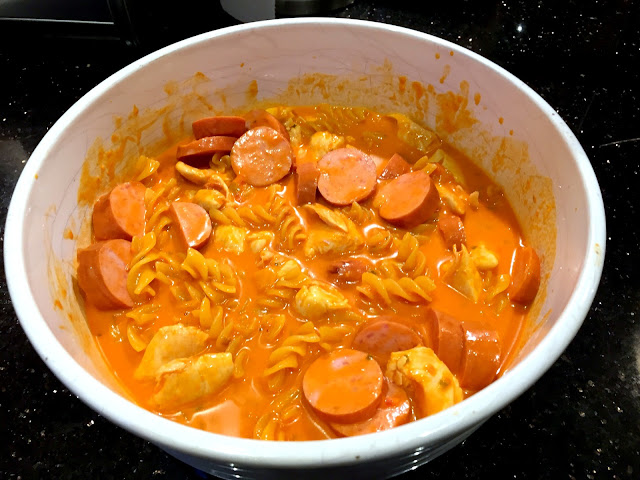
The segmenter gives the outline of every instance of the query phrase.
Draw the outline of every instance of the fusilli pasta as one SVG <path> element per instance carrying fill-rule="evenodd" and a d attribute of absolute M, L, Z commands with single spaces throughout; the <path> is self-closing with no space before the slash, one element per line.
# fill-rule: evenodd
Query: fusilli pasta
<path fill-rule="evenodd" d="M 319 343 L 320 338 L 314 325 L 312 322 L 307 322 L 302 325 L 293 333 L 286 338 L 273 350 L 268 359 L 268 365 L 263 375 L 266 377 L 269 389 L 273 391 L 281 388 L 284 384 L 286 380 L 286 374 L 298 368 L 299 364 L 299 358 L 305 356 L 309 344 Z"/>

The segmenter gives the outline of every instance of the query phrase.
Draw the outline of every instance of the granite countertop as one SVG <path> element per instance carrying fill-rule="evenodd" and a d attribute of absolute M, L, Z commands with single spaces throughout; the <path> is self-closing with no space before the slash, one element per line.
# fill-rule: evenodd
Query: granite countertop
<path fill-rule="evenodd" d="M 584 325 L 571 345 L 540 381 L 486 423 L 466 441 L 443 456 L 402 478 L 538 478 L 601 479 L 640 478 L 640 330 L 636 323 L 640 313 L 639 237 L 640 145 L 640 5 L 624 0 L 557 1 L 493 0 L 426 2 L 359 0 L 330 15 L 371 20 L 403 26 L 439 36 L 481 54 L 510 71 L 538 92 L 568 123 L 588 155 L 602 188 L 607 218 L 607 251 L 602 281 Z M 83 404 L 57 380 L 38 357 L 17 322 L 1 268 L 0 275 L 0 478 L 115 478 L 194 479 L 207 477 L 153 446 L 110 423 Z M 193 15 L 186 1 L 180 11 L 146 8 L 138 14 L 138 47 L 112 38 L 93 38 L 85 32 L 73 38 L 59 38 L 60 31 L 45 35 L 33 28 L 0 26 L 0 224 L 3 234 L 7 208 L 18 176 L 33 149 L 53 123 L 81 96 L 113 72 L 152 50 L 193 34 L 235 23 L 226 15 Z"/>

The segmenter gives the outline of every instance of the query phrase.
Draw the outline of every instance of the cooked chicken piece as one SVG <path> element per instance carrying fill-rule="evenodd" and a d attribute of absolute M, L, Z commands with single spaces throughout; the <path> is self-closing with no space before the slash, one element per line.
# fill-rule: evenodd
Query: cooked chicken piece
<path fill-rule="evenodd" d="M 436 187 L 441 198 L 444 202 L 450 212 L 454 213 L 461 216 L 465 214 L 468 201 L 468 196 L 461 187 L 457 186 L 453 187 L 436 184 Z"/>
<path fill-rule="evenodd" d="M 443 410 L 461 401 L 463 394 L 458 381 L 448 368 L 436 355 L 431 348 L 421 346 L 407 350 L 392 353 L 387 364 L 386 376 L 396 384 L 406 389 L 413 399 L 421 417 L 431 415 Z"/>
<path fill-rule="evenodd" d="M 219 225 L 215 227 L 214 238 L 214 246 L 219 250 L 224 250 L 231 253 L 239 254 L 244 251 L 245 241 L 247 233 L 246 229 L 230 225 Z"/>
<path fill-rule="evenodd" d="M 484 244 L 481 244 L 476 247 L 471 249 L 470 256 L 476 266 L 478 270 L 482 271 L 494 269 L 498 266 L 498 260 L 497 255 L 488 249 L 486 247 Z"/>
<path fill-rule="evenodd" d="M 161 410 L 175 409 L 183 405 L 206 397 L 221 390 L 230 378 L 233 371 L 233 362 L 231 353 L 226 353 L 205 354 L 193 359 L 186 358 L 173 360 L 159 370 L 157 383 L 158 389 L 152 398 L 152 402 Z"/>
<path fill-rule="evenodd" d="M 317 255 L 329 253 L 340 253 L 355 252 L 364 242 L 362 235 L 357 231 L 353 234 L 349 234 L 326 228 L 317 228 L 311 230 L 309 233 L 303 249 L 305 257 L 310 259 Z"/>
<path fill-rule="evenodd" d="M 463 244 L 460 251 L 454 245 L 454 252 L 455 258 L 447 268 L 444 279 L 451 287 L 474 302 L 477 302 L 482 288 L 482 280 L 477 268 L 468 251 Z"/>
<path fill-rule="evenodd" d="M 255 232 L 248 235 L 247 239 L 249 243 L 250 250 L 254 253 L 259 253 L 265 249 L 271 248 L 271 244 L 273 240 L 274 236 L 274 232 L 262 231 L 258 231 L 260 232 Z"/>
<path fill-rule="evenodd" d="M 342 136 L 336 135 L 326 131 L 320 131 L 314 133 L 311 137 L 309 145 L 310 147 L 310 153 L 318 160 L 328 152 L 343 147 L 345 144 L 345 138 Z"/>
<path fill-rule="evenodd" d="M 312 285 L 308 286 L 303 286 L 298 292 L 295 297 L 295 309 L 303 316 L 311 320 L 317 319 L 332 311 L 347 309 L 349 304 L 346 298 L 336 290 L 331 289 L 327 286 L 319 285 Z"/>
<path fill-rule="evenodd" d="M 219 209 L 223 207 L 226 202 L 226 198 L 224 194 L 218 190 L 206 189 L 202 189 L 197 191 L 194 197 L 193 201 L 208 211 L 212 209 Z"/>
<path fill-rule="evenodd" d="M 307 208 L 315 212 L 318 216 L 329 228 L 325 227 L 313 228 L 309 233 L 303 249 L 306 257 L 311 258 L 319 254 L 353 252 L 364 244 L 364 239 L 354 222 L 345 215 L 339 212 L 331 210 L 319 204 L 315 204 L 307 207 Z"/>
<path fill-rule="evenodd" d="M 216 173 L 209 169 L 201 169 L 185 164 L 184 162 L 178 161 L 175 166 L 176 170 L 184 178 L 190 182 L 199 185 L 204 185 L 208 182 L 212 175 Z"/>
<path fill-rule="evenodd" d="M 167 363 L 175 359 L 189 357 L 198 353 L 204 349 L 208 335 L 197 327 L 189 326 L 185 326 L 181 324 L 177 324 L 160 328 L 153 337 L 146 349 L 143 358 L 134 375 L 136 379 L 150 379 L 155 377 L 160 369 Z"/>
<path fill-rule="evenodd" d="M 327 225 L 335 228 L 345 233 L 356 230 L 355 224 L 345 215 L 340 212 L 330 209 L 320 204 L 316 203 L 314 204 L 306 205 L 305 208 L 316 213 L 321 220 Z"/>
<path fill-rule="evenodd" d="M 291 142 L 296 158 L 300 162 L 316 162 L 322 158 L 328 152 L 345 146 L 345 138 L 326 131 L 318 131 L 312 133 L 307 143 L 303 143 L 303 139 L 310 135 L 309 127 L 303 120 L 301 124 L 292 125 L 289 131 L 291 138 Z"/>

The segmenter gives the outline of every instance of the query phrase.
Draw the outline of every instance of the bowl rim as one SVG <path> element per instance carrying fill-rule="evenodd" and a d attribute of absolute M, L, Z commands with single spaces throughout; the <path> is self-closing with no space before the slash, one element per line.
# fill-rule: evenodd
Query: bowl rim
<path fill-rule="evenodd" d="M 4 259 L 8 290 L 21 325 L 33 346 L 45 363 L 68 389 L 99 414 L 136 435 L 163 447 L 189 455 L 244 467 L 298 468 L 317 466 L 337 466 L 394 456 L 424 448 L 451 437 L 485 420 L 519 396 L 545 373 L 562 353 L 578 331 L 594 299 L 602 272 L 605 250 L 606 226 L 602 195 L 590 162 L 575 135 L 549 104 L 523 82 L 493 62 L 461 46 L 428 34 L 402 27 L 364 20 L 307 17 L 290 19 L 268 20 L 232 26 L 201 34 L 178 42 L 146 55 L 116 72 L 94 87 L 65 112 L 40 141 L 21 173 L 11 200 L 6 219 Z M 381 30 L 436 44 L 472 59 L 505 78 L 532 101 L 549 119 L 560 133 L 572 152 L 588 197 L 587 216 L 590 222 L 587 243 L 588 247 L 575 288 L 555 324 L 535 348 L 518 364 L 489 386 L 457 405 L 432 416 L 386 431 L 360 437 L 298 442 L 271 442 L 233 437 L 204 431 L 177 423 L 152 413 L 115 393 L 83 369 L 58 341 L 35 305 L 22 256 L 7 252 L 23 251 L 24 215 L 28 208 L 27 201 L 39 168 L 55 145 L 58 137 L 75 117 L 103 97 L 116 85 L 147 65 L 191 46 L 212 41 L 217 37 L 261 29 L 291 26 L 335 26 Z"/>

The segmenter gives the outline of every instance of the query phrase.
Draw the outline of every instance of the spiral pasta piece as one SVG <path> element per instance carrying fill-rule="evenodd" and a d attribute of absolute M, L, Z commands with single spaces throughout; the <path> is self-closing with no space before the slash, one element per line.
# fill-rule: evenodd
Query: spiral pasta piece
<path fill-rule="evenodd" d="M 145 205 L 147 213 L 147 217 L 149 217 L 154 213 L 156 208 L 160 202 L 160 200 L 166 193 L 168 191 L 174 188 L 177 184 L 177 180 L 173 178 L 163 184 L 160 184 L 152 188 L 148 188 L 145 192 Z"/>
<path fill-rule="evenodd" d="M 423 276 L 428 272 L 426 255 L 420 250 L 420 245 L 417 239 L 411 233 L 406 233 L 398 243 L 398 252 L 397 259 L 402 265 L 403 271 L 412 278 Z"/>
<path fill-rule="evenodd" d="M 153 158 L 141 155 L 135 167 L 141 172 L 136 176 L 136 181 L 141 181 L 149 177 L 155 173 L 158 169 L 160 165 L 158 161 Z"/>
<path fill-rule="evenodd" d="M 156 245 L 156 236 L 154 232 L 150 232 L 140 237 L 135 235 L 132 239 L 131 246 L 131 250 L 133 254 L 133 257 L 130 263 L 130 267 L 137 263 L 149 253 Z"/>
<path fill-rule="evenodd" d="M 210 299 L 205 296 L 201 301 L 199 309 L 193 313 L 199 319 L 200 326 L 203 330 L 208 331 L 209 337 L 212 338 L 217 339 L 224 327 L 224 310 L 221 306 L 215 305 L 212 309 Z"/>
<path fill-rule="evenodd" d="M 130 310 L 124 314 L 125 316 L 133 321 L 137 326 L 143 326 L 148 324 L 154 321 L 158 318 L 158 311 L 160 307 L 158 305 L 150 304 L 144 304 L 140 306 Z"/>
<path fill-rule="evenodd" d="M 307 238 L 306 230 L 303 225 L 296 208 L 291 206 L 280 196 L 276 196 L 273 201 L 270 207 L 270 211 L 276 218 L 275 224 L 278 228 L 279 244 L 286 250 L 292 251 L 302 242 Z"/>
<path fill-rule="evenodd" d="M 279 389 L 284 383 L 286 379 L 286 372 L 296 370 L 299 365 L 299 358 L 306 355 L 308 344 L 318 343 L 320 339 L 313 322 L 307 322 L 302 325 L 292 334 L 285 339 L 270 355 L 268 361 L 268 365 L 263 374 L 267 379 L 269 388 L 273 391 Z"/>
<path fill-rule="evenodd" d="M 155 271 L 151 263 L 159 258 L 159 254 L 155 253 L 152 253 L 147 255 L 131 266 L 127 275 L 127 289 L 132 298 L 136 298 L 144 295 L 155 296 L 156 292 L 150 285 L 156 277 Z"/>
<path fill-rule="evenodd" d="M 300 404 L 301 400 L 301 391 L 295 387 L 278 394 L 270 404 L 266 411 L 258 420 L 254 428 L 254 438 L 262 440 L 286 440 L 285 435 L 281 428 L 287 423 L 291 423 L 296 420 L 300 416 L 302 412 Z"/>
<path fill-rule="evenodd" d="M 127 338 L 129 343 L 133 349 L 137 352 L 142 352 L 147 348 L 149 341 L 142 336 L 141 332 L 139 327 L 134 324 L 131 320 L 127 324 Z"/>
<path fill-rule="evenodd" d="M 320 337 L 319 346 L 327 351 L 331 351 L 339 347 L 343 347 L 349 344 L 348 340 L 355 334 L 355 327 L 348 325 L 334 325 L 332 326 L 322 326 L 318 327 L 318 333 Z"/>
<path fill-rule="evenodd" d="M 262 324 L 263 322 L 261 338 L 267 343 L 271 343 L 275 341 L 283 330 L 286 323 L 286 319 L 285 315 L 281 314 L 268 314 L 262 317 Z"/>
<path fill-rule="evenodd" d="M 251 226 L 263 226 L 272 225 L 276 222 L 277 218 L 273 215 L 262 205 L 255 205 L 251 207 L 245 206 L 238 208 L 237 214 Z"/>
<path fill-rule="evenodd" d="M 209 210 L 209 214 L 212 220 L 215 224 L 224 225 L 232 225 L 244 227 L 248 226 L 243 218 L 239 214 L 237 210 L 234 206 L 228 204 L 221 208 L 213 208 Z"/>
<path fill-rule="evenodd" d="M 388 254 L 394 246 L 394 237 L 390 231 L 381 227 L 375 227 L 368 230 L 365 237 L 365 244 L 369 252 L 376 255 Z"/>
<path fill-rule="evenodd" d="M 410 303 L 426 303 L 432 301 L 428 293 L 435 289 L 435 283 L 428 276 L 421 276 L 414 279 L 404 277 L 397 280 L 389 278 L 383 278 L 371 272 L 365 272 L 362 277 L 362 284 L 356 288 L 364 297 L 372 301 L 377 302 L 382 301 L 386 306 L 391 307 L 393 302 L 392 297 L 402 299 Z"/>
<path fill-rule="evenodd" d="M 186 271 L 193 278 L 197 280 L 205 280 L 208 278 L 209 272 L 207 261 L 203 255 L 197 250 L 192 248 L 188 248 L 186 256 L 184 260 L 180 266 L 182 270 Z"/>
<path fill-rule="evenodd" d="M 298 290 L 299 290 L 310 281 L 308 274 L 303 270 L 299 263 L 294 260 L 274 259 L 271 265 L 262 271 L 256 279 L 256 281 L 262 293 L 256 303 L 261 307 L 272 310 L 281 310 L 287 307 L 293 300 Z"/>
<path fill-rule="evenodd" d="M 363 225 L 371 221 L 375 217 L 371 209 L 362 206 L 357 202 L 353 202 L 350 206 L 342 209 L 342 212 L 357 225 Z"/>

